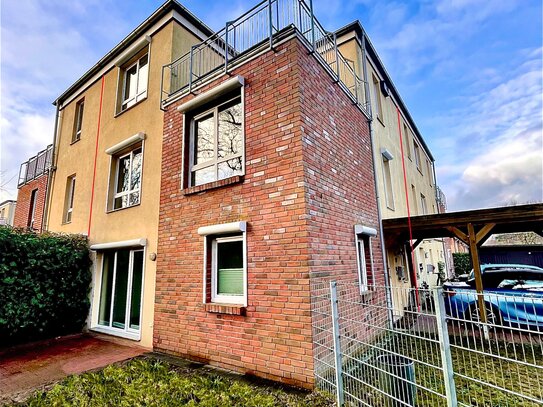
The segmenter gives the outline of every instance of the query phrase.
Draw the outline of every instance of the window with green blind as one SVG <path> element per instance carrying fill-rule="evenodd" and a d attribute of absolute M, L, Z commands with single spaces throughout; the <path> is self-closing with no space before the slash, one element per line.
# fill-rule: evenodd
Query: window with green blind
<path fill-rule="evenodd" d="M 213 263 L 212 294 L 212 302 L 236 303 L 240 304 L 244 302 L 245 288 L 245 274 L 244 251 L 243 237 L 240 235 L 228 237 L 216 238 L 213 241 L 213 255 L 212 259 Z"/>

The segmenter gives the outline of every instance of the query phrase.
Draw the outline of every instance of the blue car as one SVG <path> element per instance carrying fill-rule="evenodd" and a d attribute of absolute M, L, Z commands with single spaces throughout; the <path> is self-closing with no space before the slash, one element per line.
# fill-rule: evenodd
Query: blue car
<path fill-rule="evenodd" d="M 543 333 L 543 270 L 528 268 L 521 269 L 517 268 L 510 269 L 486 270 L 482 275 L 487 322 L 492 325 L 505 326 L 527 327 L 531 330 L 534 329 L 538 332 Z M 466 321 L 479 322 L 480 318 L 477 305 L 477 297 L 475 287 L 475 280 L 473 276 L 466 283 L 444 284 L 443 288 L 446 294 L 445 305 L 447 315 Z"/>

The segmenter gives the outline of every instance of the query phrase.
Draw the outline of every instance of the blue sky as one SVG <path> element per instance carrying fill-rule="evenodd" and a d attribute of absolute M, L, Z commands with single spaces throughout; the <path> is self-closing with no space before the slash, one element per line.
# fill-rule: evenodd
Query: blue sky
<path fill-rule="evenodd" d="M 446 193 L 450 210 L 491 207 L 511 202 L 543 201 L 543 75 L 542 4 L 540 0 L 439 0 L 401 1 L 379 0 L 313 0 L 317 17 L 327 30 L 334 30 L 356 19 L 360 20 L 371 38 L 432 152 L 436 160 L 438 182 Z M 1 2 L 1 85 L 0 152 L 1 182 L 0 201 L 16 198 L 16 177 L 20 163 L 52 141 L 54 110 L 51 102 L 159 6 L 162 1 L 96 0 L 19 0 Z M 211 1 L 180 1 L 213 29 L 218 29 L 255 4 L 254 0 Z"/>

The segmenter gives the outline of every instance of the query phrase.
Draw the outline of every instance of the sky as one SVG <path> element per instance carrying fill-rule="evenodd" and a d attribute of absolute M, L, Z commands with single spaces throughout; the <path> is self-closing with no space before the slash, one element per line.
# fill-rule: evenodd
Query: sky
<path fill-rule="evenodd" d="M 543 73 L 542 0 L 430 0 L 408 1 L 380 0 L 314 0 L 315 15 L 326 29 L 332 31 L 358 19 L 365 28 L 431 151 L 435 159 L 438 183 L 447 196 L 448 207 L 450 211 L 501 206 L 505 204 L 543 201 Z M 16 184 L 20 164 L 52 142 L 55 110 L 51 102 L 163 3 L 159 0 L 2 0 L 0 4 L 0 75 L 1 91 L 0 114 L 0 201 L 16 198 Z M 218 29 L 256 4 L 256 0 L 204 1 L 179 1 L 213 29 Z"/>

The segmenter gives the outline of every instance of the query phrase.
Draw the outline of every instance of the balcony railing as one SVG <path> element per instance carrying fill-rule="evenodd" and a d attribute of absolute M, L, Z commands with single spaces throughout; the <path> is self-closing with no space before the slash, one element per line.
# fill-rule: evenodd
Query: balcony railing
<path fill-rule="evenodd" d="M 295 28 L 307 42 L 317 58 L 329 71 L 334 78 L 361 108 L 369 112 L 367 92 L 364 81 L 356 74 L 354 62 L 344 58 L 338 48 L 335 34 L 326 31 L 314 16 L 311 1 L 309 5 L 303 0 L 265 0 L 235 20 L 226 23 L 225 27 L 202 42 L 192 46 L 189 52 L 163 67 L 162 78 L 163 90 L 163 102 L 174 94 L 191 92 L 194 88 L 215 74 L 225 73 L 231 65 L 250 55 L 252 51 L 257 51 L 267 45 L 272 48 L 276 34 L 289 28 Z M 169 89 L 163 88 L 169 83 Z"/>
<path fill-rule="evenodd" d="M 49 145 L 47 148 L 39 152 L 37 155 L 32 157 L 27 161 L 21 164 L 18 181 L 18 187 L 20 187 L 26 183 L 37 178 L 42 175 L 48 171 L 52 164 L 52 145 Z"/>

